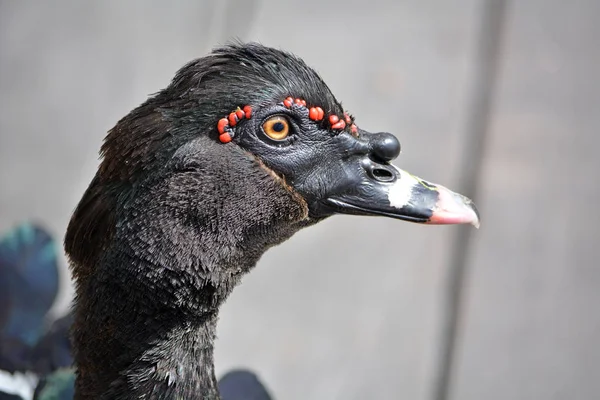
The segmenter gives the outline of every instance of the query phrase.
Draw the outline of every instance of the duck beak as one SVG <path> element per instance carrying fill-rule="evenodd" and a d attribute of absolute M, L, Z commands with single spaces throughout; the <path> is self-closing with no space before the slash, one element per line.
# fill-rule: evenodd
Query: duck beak
<path fill-rule="evenodd" d="M 426 181 L 394 166 L 387 164 L 385 169 L 387 176 L 381 173 L 367 177 L 363 176 L 360 183 L 344 193 L 338 194 L 327 199 L 326 203 L 338 213 L 365 215 L 380 215 L 418 223 L 433 224 L 470 224 L 478 228 L 480 224 L 479 215 L 474 203 L 468 198 L 452 191 L 443 186 Z"/>

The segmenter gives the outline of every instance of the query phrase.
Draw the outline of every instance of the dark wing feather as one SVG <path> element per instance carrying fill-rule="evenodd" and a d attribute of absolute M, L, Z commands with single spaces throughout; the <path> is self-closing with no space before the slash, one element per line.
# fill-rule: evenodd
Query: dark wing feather
<path fill-rule="evenodd" d="M 44 331 L 44 318 L 54 301 L 58 291 L 58 284 L 57 247 L 50 235 L 43 229 L 30 223 L 25 223 L 10 231 L 0 242 L 0 290 L 4 292 L 3 297 L 7 297 L 7 301 L 2 303 L 0 336 L 7 338 L 16 338 L 30 346 L 34 345 Z"/>
<path fill-rule="evenodd" d="M 223 400 L 272 400 L 271 396 L 255 374 L 247 370 L 233 370 L 224 375 L 219 381 L 218 384 L 220 393 Z"/>

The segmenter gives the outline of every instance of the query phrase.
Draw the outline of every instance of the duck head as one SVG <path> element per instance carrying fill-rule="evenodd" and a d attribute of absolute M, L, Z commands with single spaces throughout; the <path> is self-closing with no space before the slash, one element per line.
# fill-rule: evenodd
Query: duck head
<path fill-rule="evenodd" d="M 125 117 L 109 132 L 101 151 L 104 158 L 96 175 L 74 214 L 66 236 L 66 249 L 72 259 L 80 264 L 90 264 L 113 236 L 117 228 L 135 216 L 153 219 L 144 208 L 162 199 L 155 209 L 170 209 L 197 219 L 209 208 L 219 208 L 220 224 L 234 226 L 245 223 L 255 225 L 263 222 L 241 220 L 264 207 L 271 207 L 270 196 L 294 203 L 294 209 L 273 200 L 280 208 L 278 215 L 290 214 L 286 221 L 302 222 L 291 230 L 314 223 L 335 214 L 375 215 L 428 224 L 470 224 L 479 227 L 479 215 L 471 200 L 444 187 L 417 177 L 393 165 L 400 152 L 400 143 L 394 135 L 384 132 L 372 133 L 359 127 L 354 118 L 346 112 L 319 75 L 293 54 L 256 44 L 233 44 L 214 50 L 209 56 L 192 61 L 178 72 L 169 86 L 152 97 Z M 256 190 L 265 179 L 285 189 L 286 196 L 276 196 L 272 190 Z M 214 215 L 203 219 L 215 221 Z"/>
<path fill-rule="evenodd" d="M 321 79 L 301 61 L 289 55 L 275 54 L 259 54 L 270 50 L 255 48 L 254 58 L 249 60 L 240 55 L 240 67 L 267 71 L 260 73 L 261 77 L 278 84 L 266 97 L 243 103 L 219 120 L 217 127 L 220 141 L 227 146 L 239 146 L 258 158 L 307 202 L 310 218 L 323 218 L 337 213 L 385 216 L 418 223 L 441 224 L 469 223 L 479 227 L 479 215 L 471 200 L 440 185 L 428 182 L 390 164 L 400 153 L 401 145 L 394 135 L 384 132 L 372 133 L 357 127 L 353 117 L 346 113 Z"/>
<path fill-rule="evenodd" d="M 71 261 L 76 290 L 75 319 L 72 338 L 78 373 L 75 398 L 116 398 L 126 393 L 132 398 L 163 391 L 164 397 L 196 398 L 201 393 L 210 398 L 216 397 L 216 383 L 212 366 L 212 348 L 218 309 L 245 272 L 249 271 L 268 248 L 282 242 L 300 229 L 335 214 L 379 215 L 420 223 L 480 223 L 474 205 L 469 199 L 416 177 L 392 165 L 401 150 L 398 140 L 390 133 L 371 133 L 358 127 L 353 117 L 347 114 L 318 74 L 300 59 L 288 53 L 256 44 L 231 44 L 186 65 L 176 75 L 171 84 L 125 116 L 107 135 L 101 151 L 103 161 L 71 218 L 65 239 L 65 249 Z"/>

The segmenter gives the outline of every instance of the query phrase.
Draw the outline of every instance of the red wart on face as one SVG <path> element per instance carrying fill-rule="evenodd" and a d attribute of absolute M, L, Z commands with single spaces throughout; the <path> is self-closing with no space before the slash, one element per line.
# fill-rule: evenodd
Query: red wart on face
<path fill-rule="evenodd" d="M 252 115 L 252 107 L 248 105 L 241 108 L 239 106 L 235 111 L 231 112 L 228 116 L 219 120 L 217 124 L 217 129 L 219 133 L 219 140 L 223 143 L 228 143 L 234 138 L 234 132 L 233 128 L 243 119 L 250 119 Z M 290 109 L 294 106 L 308 109 L 309 118 L 314 121 L 323 121 L 325 118 L 325 111 L 319 106 L 308 107 L 305 100 L 298 98 L 287 97 L 282 103 L 286 108 Z M 349 126 L 351 135 L 356 136 L 358 132 L 358 128 L 353 122 L 352 118 L 345 112 L 342 119 L 334 114 L 329 115 L 328 120 L 331 130 L 338 131 L 343 131 Z"/>

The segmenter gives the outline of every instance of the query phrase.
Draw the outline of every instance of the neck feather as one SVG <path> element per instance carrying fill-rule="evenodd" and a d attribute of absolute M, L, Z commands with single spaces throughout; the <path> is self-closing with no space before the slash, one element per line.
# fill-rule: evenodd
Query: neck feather
<path fill-rule="evenodd" d="M 197 196 L 202 202 L 198 204 L 189 202 L 190 172 L 175 173 L 149 186 L 148 192 L 138 192 L 125 204 L 117 206 L 110 219 L 116 221 L 110 238 L 101 241 L 102 251 L 92 248 L 94 257 L 71 257 L 76 286 L 75 319 L 72 336 L 77 374 L 75 399 L 201 398 L 218 399 L 213 363 L 213 346 L 219 307 L 238 283 L 242 275 L 250 270 L 267 249 L 285 240 L 302 227 L 315 223 L 308 218 L 306 204 L 280 180 L 258 162 L 244 155 L 236 162 L 228 161 L 227 168 L 217 165 L 218 171 L 203 173 L 192 178 L 204 192 Z M 107 205 L 101 178 L 97 176 L 90 186 L 72 220 L 69 229 L 76 229 L 78 220 L 91 221 L 85 210 L 95 209 L 93 196 L 103 193 L 98 200 Z M 78 246 L 76 233 L 67 245 L 67 251 Z M 234 181 L 241 176 L 245 177 L 244 183 Z M 233 176 L 224 176 L 223 170 Z"/>
<path fill-rule="evenodd" d="M 76 399 L 198 398 L 218 399 L 213 365 L 213 344 L 216 333 L 216 323 L 218 315 L 217 293 L 211 288 L 207 287 L 202 290 L 206 303 L 195 308 L 203 310 L 192 312 L 184 307 L 179 308 L 165 304 L 174 300 L 171 296 L 164 296 L 161 291 L 149 292 L 137 290 L 133 279 L 123 276 L 123 280 L 107 286 L 93 278 L 88 281 L 89 290 L 94 290 L 95 296 L 79 300 L 76 305 L 73 336 L 77 369 Z M 142 262 L 128 264 L 142 267 Z M 113 264 L 110 268 L 121 269 Z"/>

